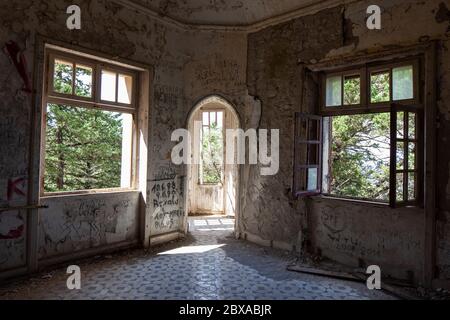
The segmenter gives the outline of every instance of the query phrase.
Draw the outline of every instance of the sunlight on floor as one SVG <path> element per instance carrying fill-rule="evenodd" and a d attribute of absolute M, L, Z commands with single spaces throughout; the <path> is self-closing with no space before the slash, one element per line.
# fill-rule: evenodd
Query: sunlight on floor
<path fill-rule="evenodd" d="M 221 218 L 213 217 L 215 218 L 208 217 L 204 218 L 192 218 L 190 221 L 191 230 L 202 231 L 221 231 L 234 230 L 235 220 L 230 218 Z"/>
<path fill-rule="evenodd" d="M 186 246 L 167 251 L 158 253 L 158 255 L 162 255 L 181 254 L 198 253 L 202 253 L 219 248 L 225 245 L 226 244 L 219 244 L 215 245 L 210 245 L 190 246 Z"/>

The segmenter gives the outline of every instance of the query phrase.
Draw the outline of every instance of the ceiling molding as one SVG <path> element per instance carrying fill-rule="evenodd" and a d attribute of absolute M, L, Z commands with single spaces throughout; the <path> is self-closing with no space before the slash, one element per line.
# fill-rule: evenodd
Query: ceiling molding
<path fill-rule="evenodd" d="M 133 9 L 145 14 L 161 22 L 169 24 L 181 30 L 206 31 L 212 31 L 246 33 L 254 33 L 270 26 L 276 25 L 303 16 L 314 14 L 328 8 L 332 8 L 341 5 L 347 5 L 362 0 L 329 0 L 321 1 L 318 3 L 311 3 L 289 12 L 265 19 L 255 23 L 246 25 L 238 25 L 234 26 L 228 25 L 201 24 L 189 23 L 161 14 L 145 6 L 138 4 L 131 0 L 112 0 L 115 2 L 131 9 Z"/>

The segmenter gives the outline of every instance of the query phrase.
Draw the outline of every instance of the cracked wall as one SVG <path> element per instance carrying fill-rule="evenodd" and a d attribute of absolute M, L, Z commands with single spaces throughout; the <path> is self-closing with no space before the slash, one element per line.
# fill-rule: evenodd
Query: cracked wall
<path fill-rule="evenodd" d="M 170 141 L 171 131 L 186 126 L 189 112 L 204 97 L 215 94 L 223 97 L 235 107 L 244 129 L 253 128 L 280 129 L 280 170 L 276 176 L 261 176 L 259 165 L 245 165 L 241 167 L 240 217 L 239 224 L 241 235 L 281 248 L 300 250 L 307 242 L 327 256 L 347 264 L 378 263 L 386 267 L 389 273 L 400 278 L 421 278 L 424 253 L 424 217 L 422 211 L 413 209 L 394 210 L 323 199 L 306 203 L 292 198 L 293 113 L 299 111 L 308 111 L 317 101 L 317 88 L 314 77 L 304 71 L 303 64 L 315 64 L 326 58 L 395 47 L 436 39 L 440 40 L 438 55 L 438 187 L 437 264 L 439 278 L 450 279 L 450 151 L 450 104 L 449 6 L 443 1 L 380 1 L 379 5 L 383 8 L 382 31 L 369 31 L 365 26 L 365 10 L 370 3 L 366 1 L 324 10 L 316 14 L 302 17 L 248 35 L 232 32 L 185 30 L 162 22 L 137 11 L 107 0 L 79 1 L 82 11 L 82 30 L 70 31 L 65 28 L 67 1 L 59 1 L 55 4 L 34 0 L 8 1 L 0 5 L 0 46 L 12 39 L 23 48 L 31 78 L 41 76 L 33 72 L 37 65 L 35 50 L 37 35 L 109 55 L 153 66 L 154 74 L 150 84 L 151 102 L 149 115 L 148 182 L 144 198 L 148 202 L 144 218 L 149 236 L 180 230 L 184 227 L 180 214 L 184 209 L 184 198 L 190 190 L 183 190 L 186 168 L 173 165 L 170 159 L 170 152 L 175 143 Z M 138 226 L 138 198 L 135 193 L 125 193 L 112 198 L 108 195 L 82 196 L 70 199 L 48 200 L 49 208 L 41 211 L 39 230 L 39 259 L 46 259 L 94 248 L 100 250 L 110 245 L 137 241 L 141 235 Z M 32 111 L 40 108 L 29 95 L 21 91 L 22 81 L 7 57 L 3 54 L 0 59 L 0 101 L 0 206 L 27 205 L 28 192 L 30 163 Z M 25 210 L 0 212 L 0 270 L 14 269 L 26 265 L 27 214 Z M 162 183 L 174 185 L 179 196 L 175 205 L 171 203 L 161 212 L 152 207 L 155 197 L 154 187 Z M 74 214 L 69 209 L 75 202 L 82 214 Z"/>
<path fill-rule="evenodd" d="M 137 11 L 111 1 L 99 0 L 92 1 L 82 0 L 77 2 L 82 11 L 82 28 L 78 31 L 70 31 L 65 27 L 67 18 L 66 9 L 72 3 L 68 1 L 45 2 L 32 0 L 6 2 L 0 5 L 0 46 L 12 39 L 20 45 L 27 60 L 30 79 L 42 76 L 34 73 L 40 62 L 35 54 L 38 36 L 60 43 L 74 46 L 104 55 L 113 59 L 119 58 L 153 67 L 154 76 L 150 81 L 151 103 L 149 113 L 148 171 L 147 191 L 143 194 L 147 204 L 144 217 L 140 217 L 138 212 L 139 202 L 138 192 L 119 193 L 114 195 L 102 194 L 49 198 L 41 201 L 50 208 L 39 210 L 38 258 L 42 261 L 60 258 L 70 259 L 75 254 L 94 248 L 98 252 L 109 247 L 136 243 L 143 236 L 138 225 L 144 220 L 147 227 L 144 233 L 146 237 L 168 232 L 183 230 L 183 219 L 179 218 L 185 207 L 182 198 L 185 172 L 183 166 L 173 166 L 170 157 L 170 151 L 174 144 L 170 140 L 171 131 L 184 127 L 188 112 L 201 97 L 214 93 L 219 93 L 237 103 L 245 86 L 245 70 L 246 66 L 245 35 L 223 34 L 212 32 L 198 33 L 167 24 Z M 0 87 L 1 102 L 0 133 L 2 142 L 0 146 L 0 206 L 28 205 L 28 179 L 34 179 L 38 168 L 34 168 L 34 175 L 30 178 L 31 156 L 30 134 L 33 126 L 32 111 L 40 108 L 32 96 L 21 91 L 22 81 L 10 60 L 3 53 L 0 58 Z M 27 210 L 14 210 L 0 213 L 0 271 L 15 269 L 26 265 L 27 251 Z M 177 194 L 180 198 L 176 205 L 164 208 L 163 213 L 150 204 L 155 196 L 151 189 L 162 182 L 176 183 Z"/>
<path fill-rule="evenodd" d="M 261 127 L 280 128 L 280 159 L 286 159 L 280 165 L 280 172 L 274 177 L 261 177 L 256 167 L 251 169 L 247 198 L 252 200 L 244 211 L 245 230 L 269 243 L 282 242 L 282 247 L 299 249 L 306 239 L 315 252 L 349 265 L 355 266 L 372 263 L 379 264 L 386 273 L 398 278 L 419 281 L 423 275 L 425 219 L 423 210 L 410 208 L 393 210 L 383 207 L 362 205 L 340 200 L 313 199 L 308 206 L 303 200 L 294 201 L 291 197 L 292 176 L 293 114 L 299 111 L 310 112 L 317 103 L 317 79 L 306 72 L 302 91 L 302 64 L 313 65 L 327 59 L 394 48 L 424 42 L 435 39 L 440 40 L 438 61 L 439 83 L 439 95 L 438 166 L 439 186 L 449 186 L 449 173 L 448 123 L 449 105 L 446 98 L 450 93 L 448 63 L 450 59 L 448 51 L 448 15 L 446 5 L 441 1 L 379 1 L 378 5 L 382 8 L 382 30 L 371 31 L 366 28 L 366 8 L 372 3 L 363 1 L 325 10 L 313 15 L 300 18 L 250 34 L 248 44 L 248 85 L 250 94 L 258 97 L 262 104 Z M 449 278 L 448 206 L 448 191 L 438 186 L 439 209 L 437 262 L 440 278 Z"/>

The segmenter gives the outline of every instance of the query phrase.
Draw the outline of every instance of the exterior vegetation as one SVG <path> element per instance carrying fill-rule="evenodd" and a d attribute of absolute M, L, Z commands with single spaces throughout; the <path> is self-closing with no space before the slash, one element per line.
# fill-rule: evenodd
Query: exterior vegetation
<path fill-rule="evenodd" d="M 47 104 L 45 166 L 44 189 L 47 192 L 67 191 L 120 187 L 121 171 L 122 131 L 122 117 L 120 113 L 62 105 Z M 67 93 L 72 93 L 72 66 L 61 63 L 55 63 L 54 87 L 56 92 Z M 75 95 L 80 96 L 91 96 L 92 70 L 77 67 L 75 83 Z"/>

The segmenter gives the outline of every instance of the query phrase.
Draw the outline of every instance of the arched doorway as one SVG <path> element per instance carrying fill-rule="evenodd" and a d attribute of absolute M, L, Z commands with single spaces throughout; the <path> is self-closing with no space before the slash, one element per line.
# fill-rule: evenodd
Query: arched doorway
<path fill-rule="evenodd" d="M 203 99 L 195 105 L 188 117 L 187 126 L 191 136 L 191 157 L 194 161 L 187 168 L 187 189 L 186 206 L 188 215 L 192 216 L 207 215 L 215 215 L 234 218 L 237 227 L 239 204 L 238 188 L 239 184 L 239 167 L 237 163 L 226 163 L 227 153 L 225 133 L 227 129 L 240 129 L 239 117 L 234 107 L 222 97 L 214 95 Z M 234 150 L 236 154 L 236 145 Z"/>

